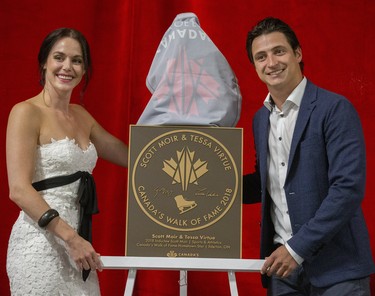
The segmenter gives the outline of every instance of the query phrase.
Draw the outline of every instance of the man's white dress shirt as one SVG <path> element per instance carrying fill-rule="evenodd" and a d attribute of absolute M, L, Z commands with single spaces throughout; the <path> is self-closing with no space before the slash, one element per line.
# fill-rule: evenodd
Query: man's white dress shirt
<path fill-rule="evenodd" d="M 268 164 L 267 187 L 272 199 L 271 216 L 275 229 L 274 244 L 280 243 L 286 247 L 298 264 L 302 263 L 303 259 L 291 249 L 287 242 L 293 235 L 284 188 L 288 165 L 291 144 L 295 126 L 297 120 L 299 109 L 306 85 L 307 81 L 305 77 L 288 97 L 282 106 L 281 110 L 273 103 L 271 95 L 268 94 L 263 104 L 271 111 L 269 119 L 270 125 L 268 144 Z"/>

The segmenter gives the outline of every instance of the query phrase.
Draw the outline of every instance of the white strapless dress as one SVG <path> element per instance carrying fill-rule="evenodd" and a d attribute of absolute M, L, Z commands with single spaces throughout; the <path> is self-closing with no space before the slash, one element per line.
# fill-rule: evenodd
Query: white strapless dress
<path fill-rule="evenodd" d="M 12 229 L 9 241 L 7 257 L 7 271 L 10 282 L 11 295 L 46 295 L 50 296 L 61 295 L 77 296 L 82 295 L 100 295 L 98 279 L 96 272 L 92 270 L 86 282 L 82 281 L 82 273 L 76 269 L 75 263 L 69 257 L 64 246 L 64 242 L 42 228 L 22 211 Z M 92 173 L 97 161 L 97 151 L 92 143 L 84 150 L 77 145 L 74 140 L 66 138 L 61 140 L 53 140 L 48 144 L 37 147 L 36 168 L 34 182 L 55 176 L 69 175 L 78 171 L 86 171 Z M 58 211 L 61 217 L 75 229 L 78 230 L 79 207 L 77 199 L 77 193 L 80 180 L 67 185 L 39 192 L 50 206 Z"/>

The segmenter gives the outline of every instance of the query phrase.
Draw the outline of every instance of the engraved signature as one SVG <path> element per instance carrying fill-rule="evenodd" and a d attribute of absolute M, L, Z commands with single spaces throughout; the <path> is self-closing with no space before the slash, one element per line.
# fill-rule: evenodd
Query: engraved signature
<path fill-rule="evenodd" d="M 210 191 L 206 188 L 202 188 L 197 190 L 196 189 L 195 196 L 212 197 L 210 198 L 214 197 L 218 197 L 219 195 L 218 193 Z"/>
<path fill-rule="evenodd" d="M 154 197 L 157 197 L 159 195 L 166 197 L 170 197 L 172 195 L 173 191 L 174 190 L 169 190 L 164 187 L 158 187 L 154 189 L 155 192 Z"/>

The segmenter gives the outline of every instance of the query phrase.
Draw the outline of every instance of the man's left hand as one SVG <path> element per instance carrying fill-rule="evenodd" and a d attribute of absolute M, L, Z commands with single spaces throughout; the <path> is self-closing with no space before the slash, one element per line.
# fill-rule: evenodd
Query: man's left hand
<path fill-rule="evenodd" d="M 280 246 L 268 257 L 266 257 L 266 260 L 261 270 L 261 274 L 266 274 L 269 276 L 276 275 L 283 278 L 288 277 L 292 272 L 292 271 L 298 267 L 298 263 L 294 259 L 286 248 L 285 246 Z"/>

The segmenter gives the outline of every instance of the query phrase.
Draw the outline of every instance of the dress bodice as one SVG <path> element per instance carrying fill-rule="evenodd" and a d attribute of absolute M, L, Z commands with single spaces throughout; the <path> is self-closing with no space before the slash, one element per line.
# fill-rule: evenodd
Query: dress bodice
<path fill-rule="evenodd" d="M 95 146 L 91 142 L 86 149 L 81 149 L 74 139 L 66 138 L 59 140 L 51 139 L 51 143 L 38 146 L 37 151 L 35 171 L 33 182 L 38 181 L 57 176 L 64 176 L 72 174 L 78 171 L 84 171 L 92 173 L 98 158 Z M 59 211 L 61 217 L 65 217 L 70 223 L 73 228 L 78 228 L 78 217 L 76 211 L 78 203 L 77 198 L 78 187 L 80 182 L 78 180 L 70 184 L 45 190 L 40 192 L 41 195 L 49 205 Z"/>
<path fill-rule="evenodd" d="M 34 179 L 33 182 L 38 181 L 55 176 L 68 175 L 76 172 L 77 171 L 85 171 L 92 173 L 97 161 L 98 156 L 95 147 L 91 142 L 86 149 L 81 148 L 74 140 L 67 137 L 60 140 L 51 139 L 51 143 L 38 146 L 36 153 L 37 153 L 35 171 Z"/>

